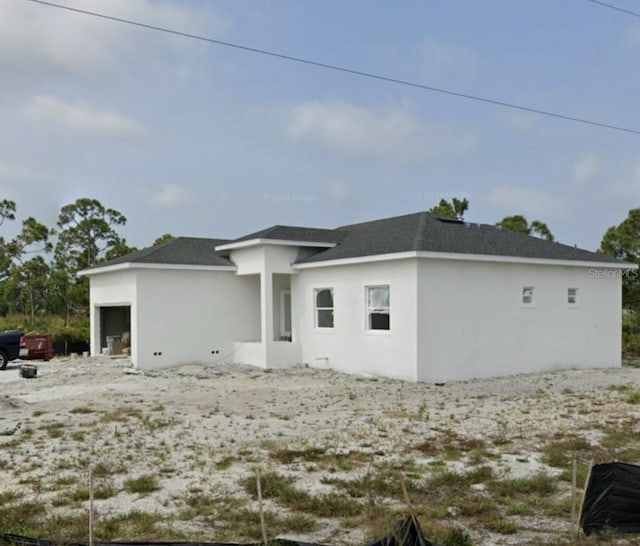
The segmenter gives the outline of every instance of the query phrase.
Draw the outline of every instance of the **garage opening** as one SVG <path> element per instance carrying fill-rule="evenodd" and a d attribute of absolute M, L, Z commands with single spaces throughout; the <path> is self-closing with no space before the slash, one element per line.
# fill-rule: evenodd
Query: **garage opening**
<path fill-rule="evenodd" d="M 130 306 L 100 307 L 100 347 L 103 354 L 117 355 L 122 354 L 130 354 L 131 342 L 131 310 Z"/>

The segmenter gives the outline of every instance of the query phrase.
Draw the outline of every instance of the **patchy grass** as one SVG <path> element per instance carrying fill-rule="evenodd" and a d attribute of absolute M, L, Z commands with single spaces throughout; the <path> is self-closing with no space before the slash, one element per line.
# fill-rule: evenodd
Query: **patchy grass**
<path fill-rule="evenodd" d="M 61 438 L 63 435 L 63 430 L 66 425 L 61 422 L 50 422 L 52 423 L 47 423 L 40 428 L 46 431 L 50 438 Z"/>
<path fill-rule="evenodd" d="M 95 412 L 96 410 L 92 408 L 89 406 L 79 406 L 71 409 L 70 412 L 72 414 L 90 414 Z"/>
<path fill-rule="evenodd" d="M 269 453 L 270 458 L 281 464 L 289 465 L 295 462 L 317 462 L 324 456 L 326 449 L 324 448 L 312 447 L 300 449 L 289 449 L 276 447 L 270 450 Z"/>
<path fill-rule="evenodd" d="M 579 436 L 573 435 L 564 436 L 555 438 L 546 443 L 542 449 L 542 462 L 550 466 L 558 468 L 565 468 L 571 465 L 574 458 L 576 457 L 580 460 L 589 458 L 593 446 L 587 440 Z"/>
<path fill-rule="evenodd" d="M 259 511 L 247 508 L 245 500 L 203 491 L 199 489 L 192 489 L 183 500 L 185 506 L 178 516 L 183 521 L 201 520 L 216 530 L 215 535 L 217 540 L 249 540 L 256 541 L 262 539 Z M 314 531 L 317 525 L 315 518 L 306 514 L 295 513 L 283 515 L 268 509 L 264 511 L 265 526 L 270 537 L 285 533 L 302 533 Z"/>
<path fill-rule="evenodd" d="M 153 475 L 147 474 L 146 475 L 142 475 L 136 478 L 129 479 L 124 482 L 124 487 L 127 492 L 137 494 L 149 494 L 159 489 L 160 487 L 157 477 Z"/>
<path fill-rule="evenodd" d="M 104 478 L 109 477 L 115 474 L 122 474 L 128 472 L 126 465 L 121 462 L 119 462 L 116 464 L 109 462 L 97 462 L 93 467 L 92 474 L 97 478 Z"/>
<path fill-rule="evenodd" d="M 235 457 L 231 455 L 227 455 L 220 460 L 215 463 L 215 468 L 218 470 L 225 470 L 231 467 L 236 460 L 237 460 L 236 457 Z"/>
<path fill-rule="evenodd" d="M 313 495 L 295 486 L 293 479 L 281 475 L 274 471 L 270 471 L 263 474 L 260 479 L 263 498 L 268 499 L 274 499 L 291 510 L 308 513 L 320 517 L 343 517 L 356 516 L 362 513 L 362 505 L 350 497 L 337 493 L 326 493 L 318 495 Z M 257 499 L 257 484 L 256 479 L 253 475 L 240 480 L 240 483 L 248 494 Z"/>
<path fill-rule="evenodd" d="M 400 471 L 387 465 L 380 465 L 361 477 L 352 479 L 334 478 L 326 476 L 320 480 L 325 484 L 333 485 L 343 490 L 352 498 L 365 498 L 384 497 L 402 500 L 404 496 L 402 488 L 401 476 Z M 414 480 L 410 479 L 405 479 L 405 486 L 407 491 L 412 492 L 416 490 L 416 486 Z"/>
<path fill-rule="evenodd" d="M 445 390 L 428 385 L 410 385 L 391 382 L 391 396 L 371 395 L 372 410 L 365 389 L 353 389 L 359 406 L 349 408 L 347 389 L 330 392 L 316 409 L 310 397 L 282 406 L 273 394 L 271 418 L 288 420 L 280 431 L 262 426 L 258 405 L 264 393 L 242 395 L 242 410 L 236 412 L 230 403 L 209 412 L 210 399 L 165 410 L 165 394 L 154 400 L 128 392 L 109 405 L 81 401 L 48 406 L 49 414 L 37 420 L 27 413 L 20 434 L 3 440 L 0 470 L 11 472 L 6 491 L 0 492 L 0 530 L 69 542 L 86 540 L 88 491 L 87 467 L 95 461 L 96 500 L 123 494 L 151 495 L 171 480 L 186 487 L 170 497 L 164 490 L 142 502 L 162 505 L 162 516 L 152 511 L 132 511 L 123 503 L 114 511 L 99 504 L 95 539 L 258 542 L 261 536 L 254 475 L 245 476 L 230 495 L 228 479 L 256 464 L 265 465 L 262 480 L 267 535 L 316 533 L 313 540 L 332 544 L 363 543 L 386 534 L 411 503 L 429 539 L 442 546 L 477 546 L 491 541 L 535 546 L 592 545 L 607 542 L 601 536 L 566 540 L 571 504 L 569 486 L 573 459 L 577 460 L 578 485 L 584 483 L 589 461 L 640 461 L 640 439 L 636 436 L 640 421 L 632 410 L 640 391 L 634 383 L 605 387 L 547 380 L 532 388 L 478 395 Z M 550 477 L 543 473 L 517 479 L 509 475 L 510 464 L 520 464 L 535 460 L 555 468 Z M 373 418 L 348 429 L 344 428 L 364 414 Z M 504 407 L 485 406 L 483 400 L 504 402 Z M 318 434 L 306 435 L 307 427 L 317 423 Z M 217 471 L 225 474 L 221 480 L 206 478 Z M 625 383 L 624 377 L 611 375 L 609 381 Z M 251 435 L 239 434 L 236 427 L 251 429 Z M 143 463 L 135 456 L 141 451 L 148 455 Z M 371 390 L 389 386 L 379 381 Z M 336 399 L 344 406 L 333 412 Z M 231 389 L 229 397 L 244 392 Z"/>
<path fill-rule="evenodd" d="M 110 498 L 116 495 L 119 492 L 111 485 L 103 485 L 94 488 L 94 499 L 98 500 Z M 69 495 L 70 499 L 77 502 L 88 501 L 90 497 L 90 493 L 88 488 L 78 488 Z"/>
<path fill-rule="evenodd" d="M 504 535 L 515 534 L 518 529 L 514 522 L 499 515 L 499 514 L 494 513 L 489 517 L 480 521 L 481 525 L 486 529 L 491 532 Z"/>
<path fill-rule="evenodd" d="M 23 497 L 23 494 L 12 490 L 8 490 L 4 491 L 0 491 L 0 506 L 16 502 L 19 499 Z"/>
<path fill-rule="evenodd" d="M 627 394 L 626 401 L 627 403 L 637 405 L 635 404 L 640 404 L 640 389 L 637 389 L 632 391 Z"/>
<path fill-rule="evenodd" d="M 489 489 L 499 497 L 515 499 L 522 496 L 531 495 L 549 495 L 555 492 L 557 488 L 557 479 L 549 474 L 540 472 L 526 478 L 518 478 L 495 480 L 489 483 Z"/>
<path fill-rule="evenodd" d="M 113 422 L 119 422 L 123 423 L 128 421 L 133 418 L 138 418 L 142 415 L 142 411 L 138 408 L 130 406 L 122 406 L 115 410 L 107 413 L 103 415 L 99 420 L 104 423 Z"/>
<path fill-rule="evenodd" d="M 137 510 L 133 510 L 128 513 L 100 520 L 96 533 L 96 537 L 100 540 L 112 540 L 117 537 L 136 537 L 137 541 L 162 540 L 169 540 L 179 538 L 184 538 L 182 534 L 177 532 L 167 525 L 167 518 L 164 514 L 144 512 Z"/>
<path fill-rule="evenodd" d="M 314 464 L 316 469 L 321 470 L 327 470 L 331 472 L 344 471 L 350 471 L 372 460 L 372 455 L 352 450 L 344 453 L 327 453 L 327 448 L 314 447 L 310 447 L 298 449 L 288 449 L 277 447 L 271 447 L 269 450 L 269 455 L 272 460 L 284 465 L 290 465 L 296 463 L 305 463 Z"/>

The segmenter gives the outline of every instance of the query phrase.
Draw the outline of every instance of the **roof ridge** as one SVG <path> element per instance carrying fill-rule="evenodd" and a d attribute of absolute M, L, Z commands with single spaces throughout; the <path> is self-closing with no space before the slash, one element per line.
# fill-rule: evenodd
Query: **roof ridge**
<path fill-rule="evenodd" d="M 401 219 L 422 214 L 427 211 L 419 211 L 417 212 L 387 217 L 383 218 L 378 218 L 350 224 L 342 225 L 334 229 L 336 230 L 341 230 L 345 231 L 368 224 L 373 224 L 375 223 Z"/>
<path fill-rule="evenodd" d="M 423 211 L 420 215 L 418 221 L 416 232 L 414 236 L 413 245 L 413 250 L 418 250 L 420 247 L 420 242 L 423 237 L 427 222 L 427 218 L 431 215 L 427 211 Z"/>

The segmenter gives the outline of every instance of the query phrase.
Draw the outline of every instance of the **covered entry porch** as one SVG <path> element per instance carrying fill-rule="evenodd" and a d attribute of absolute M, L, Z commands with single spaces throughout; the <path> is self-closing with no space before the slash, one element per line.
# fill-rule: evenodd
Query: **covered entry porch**
<path fill-rule="evenodd" d="M 260 314 L 260 340 L 251 340 L 239 341 L 234 344 L 233 357 L 233 362 L 253 365 L 265 368 L 284 368 L 293 366 L 301 362 L 302 351 L 301 346 L 296 340 L 293 325 L 293 309 L 291 295 L 291 274 L 262 272 L 258 274 L 260 283 L 260 298 L 256 305 L 257 310 Z"/>

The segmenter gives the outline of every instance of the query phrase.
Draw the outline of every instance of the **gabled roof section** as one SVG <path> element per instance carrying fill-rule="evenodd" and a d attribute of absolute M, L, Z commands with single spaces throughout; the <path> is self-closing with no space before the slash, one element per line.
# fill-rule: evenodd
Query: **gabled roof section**
<path fill-rule="evenodd" d="M 255 244 L 286 244 L 313 249 L 311 254 L 301 254 L 296 263 L 300 265 L 414 252 L 486 256 L 611 264 L 620 267 L 627 264 L 610 256 L 548 241 L 486 224 L 478 224 L 439 218 L 427 212 L 411 214 L 343 226 L 336 229 L 324 229 L 277 225 L 233 240 L 186 237 L 179 237 L 159 245 L 146 248 L 98 265 L 81 273 L 88 275 L 106 269 L 143 265 L 213 267 L 236 267 L 229 259 L 229 250 Z"/>
<path fill-rule="evenodd" d="M 255 232 L 227 242 L 218 246 L 226 250 L 250 245 L 251 243 L 262 244 L 271 242 L 285 244 L 296 244 L 299 246 L 322 247 L 329 248 L 333 247 L 340 242 L 345 235 L 340 230 L 302 227 L 298 226 L 292 226 L 276 225 L 269 228 Z"/>
<path fill-rule="evenodd" d="M 122 264 L 153 264 L 176 265 L 214 266 L 229 266 L 234 267 L 233 263 L 220 253 L 215 251 L 215 247 L 229 241 L 224 239 L 215 239 L 188 237 L 177 237 L 159 245 L 148 247 L 97 265 L 87 271 L 94 270 Z"/>
<path fill-rule="evenodd" d="M 411 214 L 344 226 L 336 230 L 342 235 L 339 245 L 300 259 L 297 263 L 310 263 L 406 252 L 426 252 L 470 254 L 540 259 L 596 262 L 622 264 L 618 259 L 602 254 L 588 251 L 500 228 L 493 225 L 458 222 L 441 219 L 427 212 Z"/>

